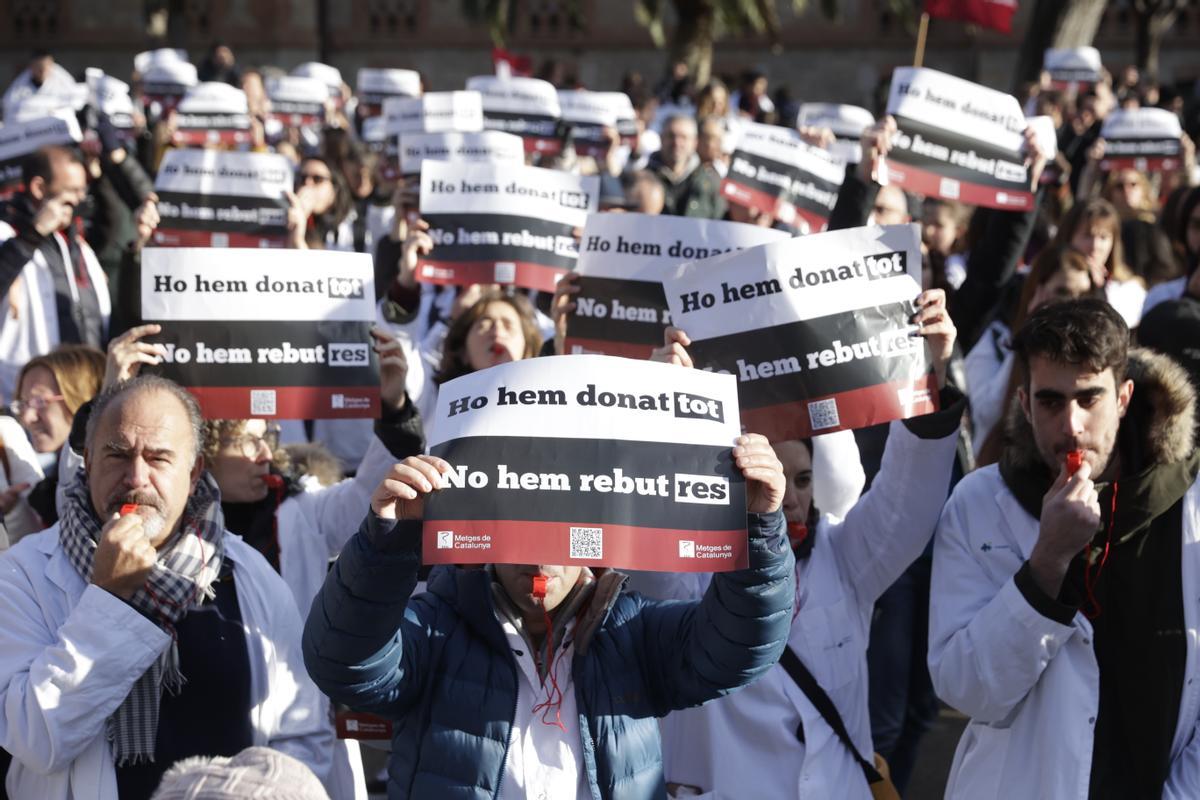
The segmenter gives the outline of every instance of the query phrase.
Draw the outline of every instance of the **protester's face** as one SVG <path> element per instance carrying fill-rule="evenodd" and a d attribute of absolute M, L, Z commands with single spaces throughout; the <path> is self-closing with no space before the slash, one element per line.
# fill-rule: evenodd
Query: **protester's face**
<path fill-rule="evenodd" d="M 1089 372 L 1086 366 L 1060 363 L 1038 355 L 1030 359 L 1030 377 L 1027 387 L 1018 387 L 1018 393 L 1022 409 L 1033 430 L 1035 443 L 1042 458 L 1055 474 L 1069 452 L 1081 449 L 1094 475 L 1100 475 L 1108 465 L 1113 453 L 1120 421 L 1124 415 L 1132 393 L 1133 383 L 1127 380 L 1117 387 L 1111 368 L 1099 373 Z"/>
<path fill-rule="evenodd" d="M 498 301 L 488 304 L 482 315 L 472 325 L 467 335 L 466 344 L 467 361 L 473 370 L 480 370 L 499 364 L 523 359 L 526 345 L 520 315 L 510 303 Z"/>
<path fill-rule="evenodd" d="M 213 56 L 214 63 L 221 68 L 228 68 L 233 66 L 235 60 L 231 49 L 226 46 L 221 46 L 215 49 Z"/>
<path fill-rule="evenodd" d="M 723 132 L 719 125 L 711 123 L 703 126 L 697 144 L 697 152 L 703 163 L 710 163 L 721 160 L 723 154 L 722 150 Z"/>
<path fill-rule="evenodd" d="M 150 542 L 157 548 L 168 540 L 178 525 L 188 500 L 203 469 L 203 460 L 196 452 L 196 444 L 186 409 L 177 398 L 166 392 L 148 389 L 115 400 L 98 421 L 85 456 L 90 496 L 96 513 L 106 521 L 126 503 L 136 504 Z"/>
<path fill-rule="evenodd" d="M 1137 172 L 1133 170 L 1121 170 L 1114 179 L 1114 191 L 1112 199 L 1117 205 L 1136 210 L 1141 209 L 1147 200 L 1144 185 Z"/>
<path fill-rule="evenodd" d="M 1200 203 L 1192 210 L 1184 225 L 1185 243 L 1188 251 L 1194 257 L 1200 253 Z"/>
<path fill-rule="evenodd" d="M 53 163 L 50 180 L 45 182 L 38 178 L 33 179 L 29 188 L 32 197 L 40 208 L 49 199 L 59 199 L 71 208 L 73 217 L 74 211 L 87 195 L 87 174 L 83 165 L 66 159 L 58 159 Z"/>
<path fill-rule="evenodd" d="M 1087 257 L 1090 263 L 1095 267 L 1105 266 L 1114 246 L 1114 236 L 1111 226 L 1097 221 L 1089 225 L 1083 225 L 1078 228 L 1071 240 L 1071 247 Z"/>
<path fill-rule="evenodd" d="M 949 255 L 958 236 L 959 230 L 953 212 L 944 206 L 936 206 L 930 208 L 922 228 L 922 234 L 923 242 L 930 251 L 945 255 Z"/>
<path fill-rule="evenodd" d="M 307 160 L 302 163 L 296 179 L 296 190 L 306 192 L 310 198 L 312 213 L 317 214 L 326 213 L 333 205 L 335 198 L 335 192 L 332 180 L 332 174 L 328 166 L 321 161 Z"/>
<path fill-rule="evenodd" d="M 629 200 L 633 211 L 640 213 L 654 215 L 661 214 L 665 205 L 665 195 L 661 184 L 655 178 L 653 181 L 639 180 L 629 189 Z"/>
<path fill-rule="evenodd" d="M 662 135 L 662 149 L 665 160 L 669 163 L 681 163 L 687 161 L 696 152 L 697 140 L 697 133 L 694 124 L 682 119 L 674 119 L 664 129 Z"/>
<path fill-rule="evenodd" d="M 872 211 L 872 223 L 880 225 L 903 224 L 910 222 L 910 215 L 908 210 L 907 201 L 902 190 L 892 184 L 881 188 L 877 194 Z"/>
<path fill-rule="evenodd" d="M 48 77 L 55 63 L 53 58 L 49 56 L 44 56 L 32 60 L 29 66 L 31 78 L 34 84 L 38 86 L 42 85 Z"/>
<path fill-rule="evenodd" d="M 540 574 L 547 578 L 544 605 L 545 611 L 554 611 L 562 602 L 579 580 L 582 568 L 578 566 L 534 565 L 495 565 L 496 575 L 507 595 L 517 606 L 523 617 L 542 613 L 543 607 L 532 595 L 532 577 Z"/>
<path fill-rule="evenodd" d="M 787 523 L 805 523 L 808 519 L 813 497 L 812 480 L 812 459 L 808 448 L 803 442 L 792 440 L 773 444 L 776 455 L 782 463 L 786 482 L 786 488 L 782 507 Z"/>
<path fill-rule="evenodd" d="M 1080 298 L 1089 292 L 1092 287 L 1090 272 L 1064 267 L 1060 269 L 1043 284 L 1037 288 L 1031 298 L 1027 312 L 1031 313 L 1044 305 Z"/>
<path fill-rule="evenodd" d="M 20 406 L 18 420 L 26 431 L 35 451 L 41 453 L 58 452 L 69 436 L 73 417 L 60 393 L 60 388 L 53 373 L 44 367 L 34 367 L 26 372 L 17 391 L 17 396 Z"/>
<path fill-rule="evenodd" d="M 269 432 L 266 420 L 246 420 L 240 432 L 231 434 L 220 442 L 219 448 L 208 464 L 209 470 L 219 485 L 223 502 L 256 502 L 263 499 L 268 493 L 267 478 L 274 448 L 279 442 L 274 428 Z"/>

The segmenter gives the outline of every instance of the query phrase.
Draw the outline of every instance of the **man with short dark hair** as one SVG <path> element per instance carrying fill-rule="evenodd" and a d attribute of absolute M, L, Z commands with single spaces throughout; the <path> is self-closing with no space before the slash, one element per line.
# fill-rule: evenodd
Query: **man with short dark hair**
<path fill-rule="evenodd" d="M 662 183 L 665 197 L 663 214 L 713 219 L 718 219 L 724 214 L 725 203 L 720 194 L 720 176 L 712 169 L 703 165 L 697 152 L 698 132 L 696 119 L 683 114 L 670 117 L 663 123 L 661 149 L 650 157 L 646 168 L 657 176 Z"/>
<path fill-rule="evenodd" d="M 974 472 L 960 482 L 944 510 L 935 545 L 931 597 L 929 667 L 939 697 L 973 718 L 959 745 L 947 790 L 948 798 L 1051 797 L 1127 798 L 1140 797 L 1194 798 L 1200 795 L 1200 694 L 1189 687 L 1200 684 L 1200 513 L 1199 454 L 1193 442 L 1194 393 L 1183 369 L 1166 357 L 1128 348 L 1129 332 L 1119 314 L 1103 300 L 1082 300 L 1046 306 L 1034 313 L 1014 338 L 1019 406 L 1010 410 L 1007 444 L 1000 463 Z"/>
<path fill-rule="evenodd" d="M 59 524 L 26 538 L 0 558 L 0 747 L 13 755 L 6 785 L 10 797 L 58 800 L 149 798 L 170 764 L 194 755 L 233 755 L 250 746 L 270 746 L 295 756 L 325 778 L 333 740 L 325 700 L 305 676 L 300 660 L 300 619 L 288 588 L 262 557 L 237 537 L 226 535 L 216 483 L 205 471 L 200 439 L 201 415 L 194 399 L 179 386 L 157 376 L 141 376 L 100 394 L 88 419 L 85 464 L 67 488 Z"/>
<path fill-rule="evenodd" d="M 82 343 L 103 349 L 111 308 L 107 280 L 95 255 L 74 223 L 77 210 L 88 194 L 87 175 L 78 154 L 68 147 L 48 146 L 29 154 L 22 166 L 24 190 L 0 207 L 0 295 L 7 298 L 0 324 L 0 393 L 11 398 L 17 371 L 30 358 L 47 353 L 60 343 Z"/>

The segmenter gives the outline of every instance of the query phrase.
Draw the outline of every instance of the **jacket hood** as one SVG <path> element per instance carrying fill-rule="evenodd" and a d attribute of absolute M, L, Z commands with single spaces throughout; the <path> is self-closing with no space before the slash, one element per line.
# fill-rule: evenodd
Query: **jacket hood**
<path fill-rule="evenodd" d="M 1130 351 L 1127 377 L 1134 381 L 1134 392 L 1118 437 L 1123 459 L 1135 469 L 1157 464 L 1168 464 L 1186 460 L 1194 451 L 1195 423 L 1195 392 L 1185 370 L 1169 357 L 1143 348 L 1134 348 Z M 1021 409 L 1019 399 L 1014 396 L 1007 412 L 1005 426 L 1006 440 L 1001 462 L 1002 471 L 1027 471 L 1045 467 L 1034 440 L 1033 429 Z"/>

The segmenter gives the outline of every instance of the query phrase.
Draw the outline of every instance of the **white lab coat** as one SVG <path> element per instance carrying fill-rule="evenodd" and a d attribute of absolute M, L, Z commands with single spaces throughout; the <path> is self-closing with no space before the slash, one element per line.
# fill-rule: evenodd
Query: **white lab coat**
<path fill-rule="evenodd" d="M 1006 392 L 1012 372 L 1015 357 L 1010 348 L 1011 333 L 1007 325 L 997 320 L 989 324 L 965 358 L 963 366 L 967 383 L 966 391 L 970 401 L 970 411 L 973 428 L 972 437 L 974 455 L 978 457 L 983 446 L 996 425 L 1002 424 L 1005 411 Z"/>
<path fill-rule="evenodd" d="M 837 707 L 860 753 L 869 759 L 873 752 L 868 709 L 867 649 L 873 608 L 877 599 L 925 548 L 936 526 L 955 457 L 957 433 L 941 439 L 921 440 L 899 422 L 892 422 L 880 471 L 870 490 L 842 520 L 826 515 L 821 519 L 811 555 L 797 562 L 797 605 L 788 642 Z M 738 692 L 696 708 L 671 713 L 663 722 L 665 774 L 667 781 L 700 787 L 711 800 L 825 798 L 868 800 L 872 797 L 860 765 L 782 667 L 777 665 L 759 680 Z M 710 576 L 664 573 L 638 573 L 633 587 L 668 599 L 694 599 L 702 594 Z M 801 745 L 795 733 L 802 721 L 807 741 Z"/>
<path fill-rule="evenodd" d="M 170 643 L 170 636 L 127 603 L 82 579 L 58 544 L 58 526 L 30 536 L 0 557 L 0 697 L 4 712 L 0 720 L 0 745 L 14 756 L 6 784 L 9 797 L 25 800 L 118 800 L 113 756 L 105 734 L 106 720 L 119 707 L 134 683 Z M 260 555 L 233 534 L 225 534 L 225 555 L 233 565 L 249 656 L 251 696 L 259 700 L 250 711 L 256 745 L 269 746 L 299 759 L 324 780 L 327 776 L 333 733 L 328 714 L 328 702 L 307 676 L 301 653 L 301 620 L 283 582 Z"/>
<path fill-rule="evenodd" d="M 1093 729 L 1098 708 L 1099 670 L 1091 642 L 1093 627 L 1081 612 L 1066 626 L 1036 612 L 1016 586 L 1014 576 L 1028 558 L 1038 537 L 1039 522 L 1024 510 L 1006 486 L 995 464 L 970 474 L 959 483 L 945 509 L 935 541 L 930 608 L 929 668 L 938 697 L 972 718 L 958 745 L 945 796 L 967 800 L 998 800 L 1006 798 L 1087 798 L 1092 760 Z M 1185 494 L 1183 512 L 1182 583 L 1187 649 L 1184 684 L 1172 751 L 1172 769 L 1162 797 L 1168 800 L 1200 798 L 1200 742 L 1196 729 L 1200 706 L 1200 504 L 1200 480 Z"/>
<path fill-rule="evenodd" d="M 48 263 L 39 249 L 19 274 L 20 283 L 10 290 L 10 302 L 4 302 L 0 325 L 0 396 L 10 401 L 14 395 L 16 378 L 23 365 L 32 358 L 49 352 L 60 343 L 60 337 L 53 277 Z M 79 245 L 90 282 L 95 287 L 103 329 L 107 330 L 111 309 L 107 279 L 93 251 L 84 240 Z M 8 223 L 0 222 L 0 243 L 15 235 L 15 231 Z M 54 235 L 54 240 L 61 251 L 64 263 L 71 264 L 70 253 L 60 237 Z M 73 296 L 77 297 L 74 270 L 67 269 L 67 278 Z"/>

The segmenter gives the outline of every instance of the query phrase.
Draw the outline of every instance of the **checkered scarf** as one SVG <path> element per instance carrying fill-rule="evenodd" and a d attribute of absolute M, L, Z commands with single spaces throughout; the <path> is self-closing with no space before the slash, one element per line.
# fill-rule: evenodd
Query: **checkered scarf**
<path fill-rule="evenodd" d="M 107 722 L 107 736 L 113 747 L 115 763 L 119 766 L 153 760 L 161 695 L 163 688 L 176 695 L 186 680 L 180 671 L 174 625 L 203 598 L 212 599 L 215 595 L 212 585 L 222 564 L 224 527 L 219 491 L 213 478 L 206 471 L 193 491 L 175 534 L 162 549 L 146 583 L 128 602 L 172 635 L 172 643 L 134 684 L 126 698 Z M 69 560 L 85 581 L 91 582 L 95 554 L 102 524 L 93 509 L 85 473 L 81 467 L 65 491 L 65 501 L 60 520 L 59 540 Z"/>

